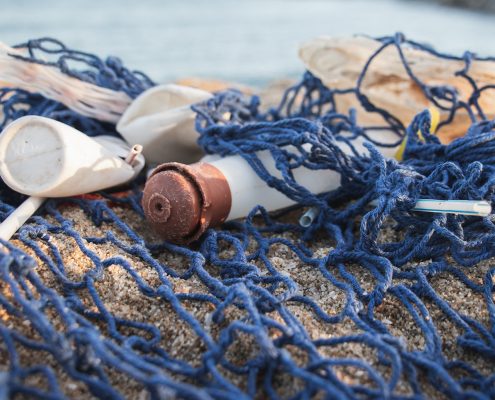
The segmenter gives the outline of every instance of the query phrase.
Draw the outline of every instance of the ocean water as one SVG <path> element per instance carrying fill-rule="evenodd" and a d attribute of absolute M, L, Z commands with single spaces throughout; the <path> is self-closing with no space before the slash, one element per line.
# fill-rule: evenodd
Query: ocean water
<path fill-rule="evenodd" d="M 393 0 L 150 0 L 146 1 L 110 0 L 0 0 L 0 40 L 9 44 L 22 43 L 28 39 L 48 36 L 60 39 L 69 46 L 102 55 L 115 55 L 121 57 L 129 67 L 144 71 L 157 81 L 166 82 L 177 78 L 194 76 L 232 80 L 250 84 L 263 84 L 274 79 L 298 76 L 304 68 L 297 57 L 297 48 L 301 42 L 319 35 L 343 35 L 363 33 L 375 36 L 387 35 L 399 31 L 414 39 L 434 44 L 438 49 L 456 53 L 469 49 L 482 54 L 495 54 L 495 16 L 444 7 L 421 2 Z"/>

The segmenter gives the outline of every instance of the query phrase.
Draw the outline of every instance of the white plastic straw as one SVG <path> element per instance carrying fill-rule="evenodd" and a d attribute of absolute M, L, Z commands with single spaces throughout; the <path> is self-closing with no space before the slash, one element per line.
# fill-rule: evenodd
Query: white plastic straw
<path fill-rule="evenodd" d="M 316 207 L 312 207 L 309 209 L 300 217 L 299 222 L 300 225 L 305 228 L 309 227 L 311 225 L 318 215 L 320 210 Z"/>
<path fill-rule="evenodd" d="M 432 199 L 420 199 L 416 204 L 413 210 L 417 211 L 439 213 L 447 213 L 478 216 L 482 217 L 487 216 L 491 213 L 492 209 L 491 205 L 487 201 L 465 200 L 450 200 L 444 201 Z"/>
<path fill-rule="evenodd" d="M 137 157 L 141 154 L 143 150 L 143 146 L 139 144 L 137 144 L 132 147 L 124 161 L 130 165 L 133 166 Z"/>
<path fill-rule="evenodd" d="M 42 204 L 46 198 L 33 196 L 28 198 L 15 210 L 10 214 L 8 218 L 3 221 L 0 225 L 0 238 L 4 240 L 9 240 L 17 231 L 36 211 Z"/>
<path fill-rule="evenodd" d="M 484 217 L 492 213 L 492 208 L 489 202 L 485 201 L 469 200 L 446 200 L 424 199 L 419 199 L 413 209 L 415 211 L 438 213 L 448 213 Z M 310 226 L 319 213 L 319 208 L 313 207 L 308 210 L 300 217 L 299 222 L 300 225 L 305 228 Z"/>

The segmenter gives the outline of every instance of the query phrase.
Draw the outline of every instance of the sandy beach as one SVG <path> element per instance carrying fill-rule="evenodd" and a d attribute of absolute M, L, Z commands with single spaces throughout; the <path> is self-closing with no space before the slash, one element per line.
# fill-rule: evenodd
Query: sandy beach
<path fill-rule="evenodd" d="M 116 264 L 105 269 L 95 286 L 98 294 L 106 306 L 115 316 L 151 324 L 159 330 L 161 337 L 159 347 L 176 359 L 198 366 L 205 350 L 204 343 L 166 302 L 144 296 L 126 270 Z M 286 246 L 277 243 L 270 248 L 269 259 L 278 270 L 296 283 L 301 294 L 309 297 L 330 315 L 338 315 L 348 303 L 345 291 L 333 285 L 313 267 L 305 264 Z M 434 277 L 431 281 L 432 287 L 453 309 L 472 318 L 485 326 L 489 325 L 486 301 L 481 294 L 475 292 L 451 274 L 445 273 Z M 463 349 L 455 340 L 462 331 L 437 305 L 425 299 L 429 314 L 441 337 L 443 354 L 447 359 L 467 361 L 486 377 L 493 372 L 492 360 Z M 375 314 L 410 351 L 422 351 L 425 346 L 425 337 L 411 316 L 393 294 L 387 294 Z M 313 340 L 363 334 L 364 332 L 349 319 L 336 323 L 328 323 L 319 318 L 312 308 L 296 302 L 287 302 L 288 308 L 305 328 Z M 93 268 L 92 262 L 82 252 L 74 240 L 59 234 L 51 235 L 50 243 L 58 247 L 70 278 L 76 282 Z M 346 343 L 335 346 L 322 346 L 319 351 L 326 357 L 364 360 L 387 379 L 391 371 L 377 358 L 376 348 L 356 343 Z M 28 351 L 19 345 L 19 355 L 23 366 L 37 364 L 42 360 L 52 367 L 59 378 L 63 392 L 70 398 L 91 397 L 85 385 L 68 377 L 47 353 Z M 246 312 L 234 306 L 226 311 L 226 319 L 219 324 L 212 323 L 210 317 L 215 308 L 211 304 L 186 301 L 182 305 L 215 339 L 230 322 L 242 320 Z M 143 280 L 152 287 L 158 287 L 160 281 L 155 271 L 140 259 L 109 243 L 99 245 L 85 243 L 102 261 L 114 257 L 122 257 L 129 262 Z M 130 241 L 117 226 L 109 224 L 96 227 L 80 208 L 66 207 L 62 213 L 65 220 L 71 223 L 81 237 L 105 237 L 110 231 L 124 242 Z M 128 398 L 148 399 L 148 394 L 144 387 L 119 370 L 107 369 L 108 375 L 116 389 Z M 249 336 L 240 334 L 236 337 L 229 350 L 229 361 L 239 365 L 256 356 L 260 350 Z M 208 293 L 208 289 L 196 274 L 188 278 L 172 278 L 174 293 Z M 350 385 L 371 385 L 367 371 L 351 367 L 339 367 L 334 369 L 339 379 Z M 48 287 L 60 291 L 60 285 L 50 268 L 37 257 L 30 248 L 17 240 L 12 242 L 38 260 L 37 273 Z M 146 229 L 141 218 L 127 209 L 116 207 L 113 211 L 137 232 L 150 241 L 159 240 Z M 302 388 L 302 382 L 282 372 L 277 374 L 274 384 L 280 397 L 288 398 Z M 163 251 L 155 258 L 180 274 L 188 270 L 189 262 L 175 253 Z M 356 265 L 347 265 L 347 269 L 364 289 L 372 290 L 375 278 L 367 270 Z M 28 321 L 13 318 L 4 314 L 3 321 L 29 338 L 37 339 Z M 469 278 L 480 284 L 492 264 L 490 260 L 465 271 Z M 287 346 L 288 353 L 302 367 L 308 362 L 308 354 L 296 346 Z M 444 398 L 424 375 L 420 380 L 422 389 L 431 399 Z M 323 257 L 333 247 L 323 239 L 310 244 L 316 255 Z M 225 377 L 240 388 L 245 388 L 246 376 L 230 374 L 225 370 Z M 395 388 L 394 394 L 413 395 L 412 388 L 402 379 Z M 94 300 L 85 290 L 79 295 L 86 306 L 96 311 Z M 299 217 L 301 211 L 295 210 L 281 220 L 294 221 Z M 46 256 L 52 258 L 53 254 L 45 243 L 38 241 Z M 390 228 L 382 239 L 392 241 L 397 234 Z M 43 388 L 46 382 L 30 378 L 29 384 Z M 290 233 L 269 236 L 295 240 L 295 236 Z M 221 252 L 221 257 L 228 257 L 232 251 L 227 245 Z M 208 272 L 215 276 L 219 273 L 218 268 L 206 266 Z M 6 354 L 1 352 L 0 365 L 7 365 Z M 57 327 L 57 315 L 48 313 L 50 319 Z M 96 322 L 105 337 L 106 324 Z M 460 377 L 463 371 L 454 369 L 451 376 Z M 122 334 L 132 334 L 132 330 L 121 328 Z M 267 394 L 260 390 L 256 397 L 264 398 Z M 188 381 L 184 376 L 174 375 L 176 379 Z M 283 322 L 274 312 L 272 318 Z M 407 268 L 416 268 L 415 263 Z M 392 285 L 400 285 L 399 280 Z"/>

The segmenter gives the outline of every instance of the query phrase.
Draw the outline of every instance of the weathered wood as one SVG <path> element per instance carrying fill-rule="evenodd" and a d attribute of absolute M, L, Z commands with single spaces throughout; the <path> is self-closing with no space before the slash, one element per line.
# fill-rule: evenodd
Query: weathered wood
<path fill-rule="evenodd" d="M 340 38 L 322 37 L 309 41 L 301 46 L 299 56 L 309 70 L 329 87 L 343 89 L 355 87 L 359 76 L 369 58 L 382 45 L 378 41 L 365 37 L 356 37 Z M 360 90 L 377 106 L 385 109 L 407 125 L 417 113 L 432 105 L 419 87 L 410 77 L 404 67 L 396 47 L 390 46 L 372 61 Z M 411 47 L 403 46 L 403 52 L 414 74 L 423 82 L 430 86 L 449 85 L 456 89 L 460 99 L 467 100 L 474 90 L 466 79 L 454 74 L 464 68 L 464 62 L 459 60 L 449 60 L 438 58 L 426 52 Z M 343 112 L 354 106 L 358 111 L 358 121 L 365 126 L 384 124 L 379 114 L 366 112 L 353 94 L 337 97 L 337 105 Z M 495 62 L 485 61 L 474 61 L 470 70 L 470 74 L 479 86 L 495 84 Z M 457 114 L 454 123 L 441 129 L 438 133 L 443 142 L 448 142 L 459 136 L 464 135 L 471 122 L 466 112 L 461 110 Z M 486 90 L 481 95 L 479 103 L 489 118 L 495 118 L 495 90 Z M 444 121 L 447 117 L 447 111 L 440 110 L 440 118 Z"/>
<path fill-rule="evenodd" d="M 13 87 L 23 89 L 29 92 L 38 93 L 47 98 L 61 102 L 69 108 L 83 115 L 105 121 L 116 123 L 132 100 L 126 93 L 104 88 L 85 82 L 62 73 L 55 67 L 22 61 L 11 56 L 8 54 L 26 55 L 23 50 L 14 49 L 0 42 L 0 81 L 3 87 Z"/>

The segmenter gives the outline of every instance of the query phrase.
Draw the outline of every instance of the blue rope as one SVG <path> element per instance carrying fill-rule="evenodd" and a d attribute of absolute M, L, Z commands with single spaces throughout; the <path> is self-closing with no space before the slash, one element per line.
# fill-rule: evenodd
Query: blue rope
<path fill-rule="evenodd" d="M 355 86 L 341 91 L 326 87 L 307 71 L 301 82 L 286 91 L 278 107 L 261 112 L 259 99 L 233 91 L 220 92 L 203 104 L 194 105 L 200 146 L 208 153 L 242 156 L 266 183 L 287 195 L 302 206 L 316 206 L 321 210 L 314 224 L 305 229 L 257 206 L 243 221 L 228 222 L 222 229 L 208 231 L 193 248 L 147 241 L 112 210 L 113 203 L 142 217 L 139 188 L 135 185 L 125 198 L 104 192 L 101 199 L 73 198 L 47 201 L 42 214 L 20 229 L 17 238 L 43 262 L 60 289 L 54 290 L 38 275 L 35 260 L 9 242 L 0 254 L 0 309 L 7 315 L 29 321 L 37 339 L 29 338 L 0 319 L 0 337 L 9 359 L 0 377 L 0 399 L 18 394 L 39 398 L 65 398 L 53 368 L 42 361 L 26 368 L 20 361 L 19 348 L 48 352 L 65 375 L 82 383 L 98 398 L 124 398 L 110 382 L 109 369 L 140 383 L 154 399 L 170 396 L 200 399 L 245 399 L 261 395 L 279 399 L 277 380 L 282 373 L 302 382 L 292 398 L 303 399 L 319 395 L 328 398 L 425 398 L 423 379 L 446 397 L 458 399 L 486 399 L 495 397 L 495 373 L 485 374 L 465 360 L 449 358 L 442 346 L 442 339 L 430 312 L 432 306 L 458 330 L 457 348 L 495 365 L 495 341 L 494 266 L 478 281 L 468 274 L 479 262 L 495 257 L 495 229 L 492 216 L 480 218 L 466 216 L 418 213 L 411 210 L 418 198 L 495 200 L 495 121 L 489 121 L 478 100 L 481 93 L 494 87 L 478 87 L 469 73 L 475 54 L 453 57 L 397 35 L 378 39 L 382 44 L 366 65 Z M 360 85 L 372 63 L 387 48 L 396 48 L 409 75 L 431 102 L 451 115 L 442 127 L 447 127 L 459 111 L 467 111 L 473 121 L 467 135 L 445 146 L 431 133 L 429 112 L 419 113 L 408 127 L 362 94 Z M 143 296 L 167 304 L 203 344 L 201 363 L 195 365 L 163 349 L 161 332 L 155 325 L 112 314 L 98 292 L 97 285 L 109 267 L 122 269 Z M 134 97 L 154 83 L 141 74 L 130 72 L 113 58 L 103 61 L 90 54 L 74 51 L 51 39 L 39 39 L 21 45 L 29 51 L 25 61 L 46 63 L 73 77 L 124 92 Z M 25 114 L 44 115 L 67 122 L 90 134 L 114 133 L 114 126 L 85 118 L 48 99 L 16 89 L 2 89 L 0 99 L 4 112 L 1 126 Z M 352 139 L 368 136 L 376 127 L 360 127 L 354 114 L 339 111 L 335 100 L 342 95 L 354 95 L 366 111 L 381 116 L 384 128 L 407 140 L 403 163 L 383 158 L 377 149 L 384 144 L 369 142 L 369 157 L 353 153 Z M 276 247 L 283 248 L 346 295 L 344 307 L 332 315 L 311 296 L 302 294 L 296 281 L 278 269 L 269 254 Z M 403 52 L 404 46 L 411 46 L 440 58 L 465 62 L 458 74 L 470 83 L 474 93 L 464 102 L 450 86 L 427 86 L 416 77 Z M 441 274 L 451 277 L 482 297 L 487 324 L 458 312 L 435 291 L 431 281 Z M 376 316 L 386 297 L 399 303 L 424 338 L 424 349 L 411 349 Z M 292 171 L 301 166 L 314 170 L 331 169 L 342 174 L 342 187 L 330 193 L 315 195 L 294 181 Z M 313 338 L 289 306 L 304 304 L 306 311 L 331 327 L 350 320 L 360 333 L 328 338 Z M 91 268 L 76 278 L 67 273 L 61 251 L 51 238 L 61 234 L 70 239 L 91 262 Z M 68 205 L 82 209 L 95 226 L 112 226 L 99 237 L 83 235 L 59 209 Z M 379 369 L 359 357 L 324 357 L 324 350 L 358 343 L 376 352 Z M 232 363 L 228 355 L 240 333 L 250 336 L 258 351 L 240 363 Z M 195 277 L 207 288 L 207 293 L 175 293 L 172 279 L 188 280 Z M 3 220 L 21 199 L 3 185 L 0 194 L 0 213 Z M 348 384 L 335 372 L 342 368 L 357 368 L 365 373 L 367 384 Z M 198 320 L 185 306 L 190 302 L 210 305 L 212 312 L 208 324 Z M 274 159 L 281 176 L 271 176 L 255 153 L 266 149 Z M 156 273 L 159 283 L 151 287 L 131 261 L 136 258 Z M 365 289 L 350 264 L 358 264 L 372 276 L 372 289 Z M 318 236 L 333 246 L 321 256 L 312 252 L 308 244 Z M 91 247 L 108 244 L 118 248 L 120 253 L 101 259 Z M 379 236 L 389 224 L 391 220 L 401 239 L 384 243 Z M 182 258 L 180 271 L 157 258 L 164 253 Z M 41 374 L 47 383 L 43 390 L 28 384 L 28 377 Z M 307 362 L 302 365 L 290 355 L 289 346 L 306 354 Z M 411 395 L 396 393 L 401 379 L 411 387 Z M 242 311 L 242 317 L 231 322 L 227 314 L 230 307 Z M 69 61 L 85 62 L 87 71 L 69 68 Z M 64 329 L 58 329 L 48 315 L 55 312 Z M 41 61 L 36 52 L 56 57 L 54 61 Z M 232 377 L 241 377 L 245 384 L 239 388 Z M 227 245 L 230 250 L 228 258 L 220 252 Z M 341 150 L 344 144 L 352 151 L 348 155 Z M 286 231 L 298 240 L 288 240 Z M 91 298 L 93 308 L 82 298 Z M 418 129 L 426 140 L 418 140 Z"/>

